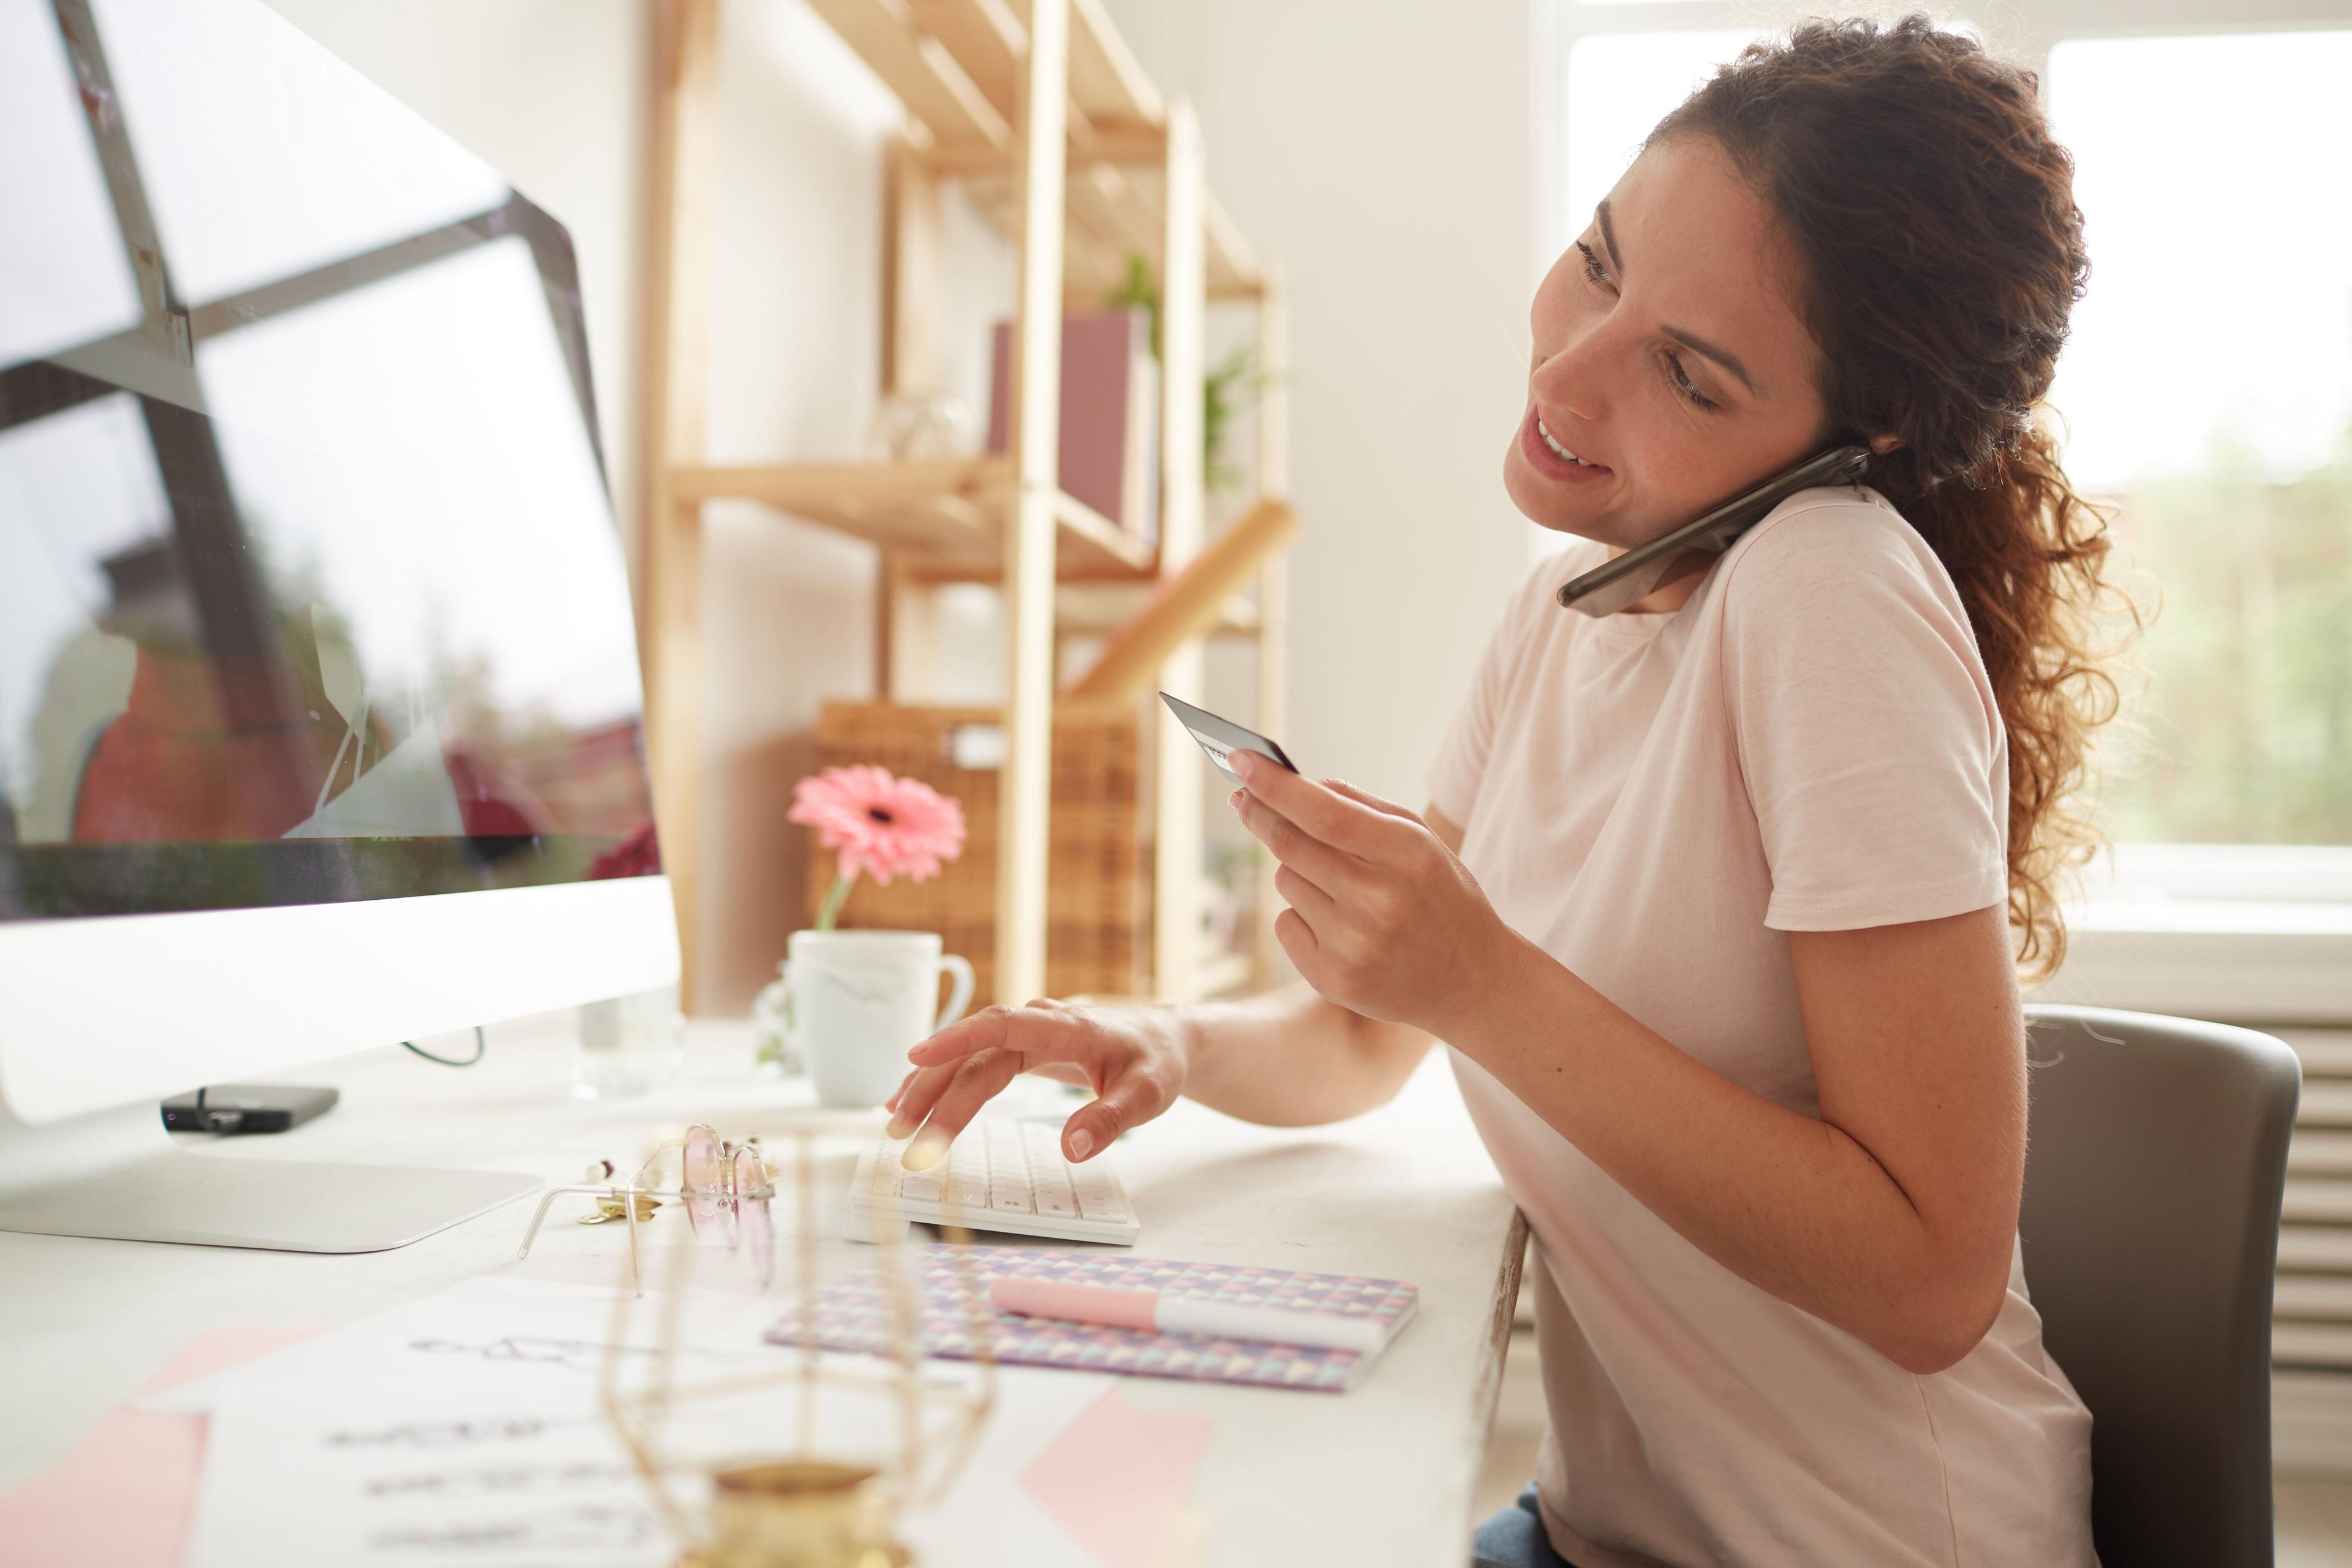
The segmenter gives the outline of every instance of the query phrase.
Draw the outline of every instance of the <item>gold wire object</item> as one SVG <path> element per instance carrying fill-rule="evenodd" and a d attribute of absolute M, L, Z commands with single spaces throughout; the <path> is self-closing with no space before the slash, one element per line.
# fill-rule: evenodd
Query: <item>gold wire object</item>
<path fill-rule="evenodd" d="M 579 1217 L 578 1224 L 593 1225 L 626 1221 L 632 1283 L 641 1293 L 638 1226 L 662 1206 L 660 1199 L 634 1181 L 625 1186 L 614 1183 L 614 1168 L 610 1161 L 592 1162 L 584 1173 L 583 1183 L 551 1187 L 541 1197 L 517 1252 L 518 1260 L 527 1259 L 535 1238 L 556 1198 L 569 1194 L 587 1195 L 595 1200 L 595 1212 Z"/>
<path fill-rule="evenodd" d="M 633 1353 L 631 1337 L 645 1293 L 633 1244 L 630 1269 L 636 1290 L 617 1293 L 598 1386 L 602 1406 L 679 1551 L 678 1568 L 907 1568 L 915 1559 L 896 1533 L 907 1511 L 939 1501 L 968 1462 L 995 1401 L 996 1372 L 991 1312 L 971 1258 L 971 1231 L 961 1224 L 942 1226 L 961 1303 L 970 1317 L 977 1374 L 969 1387 L 924 1378 L 915 1275 L 898 1238 L 875 1244 L 872 1254 L 888 1307 L 890 1351 L 879 1363 L 823 1355 L 816 1332 L 822 1255 L 818 1228 L 817 1129 L 794 1129 L 793 1181 L 797 1229 L 792 1291 L 798 1310 L 797 1353 L 787 1370 L 691 1379 L 682 1371 L 683 1322 L 698 1247 L 672 1247 L 654 1311 L 657 1332 L 652 1354 Z M 772 1391 L 791 1394 L 793 1441 L 788 1453 L 734 1456 L 718 1462 L 684 1454 L 670 1426 L 675 1414 L 698 1401 L 743 1398 Z M 827 1454 L 819 1419 L 820 1396 L 826 1389 L 873 1397 L 896 1411 L 896 1453 L 877 1464 L 866 1455 Z M 887 1197 L 877 1215 L 877 1235 L 894 1236 L 907 1227 L 890 1226 Z M 662 1150 L 638 1173 L 652 1173 Z M 614 1209 L 633 1215 L 617 1195 Z"/>

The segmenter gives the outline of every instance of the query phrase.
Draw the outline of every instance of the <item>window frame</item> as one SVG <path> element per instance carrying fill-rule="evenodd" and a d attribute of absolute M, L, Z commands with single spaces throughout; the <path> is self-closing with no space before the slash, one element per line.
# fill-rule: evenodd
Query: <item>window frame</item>
<path fill-rule="evenodd" d="M 2322 1025 L 2352 1023 L 2352 847 L 2314 847 L 2322 864 L 2289 897 L 2280 897 L 2279 853 L 2306 847 L 2133 844 L 2118 845 L 2084 870 L 2082 899 L 2069 910 L 2069 957 L 2063 972 L 2037 993 L 2037 998 L 2257 1022 Z M 1583 226 L 1567 208 L 1567 78 L 1570 51 L 1592 36 L 1769 28 L 1818 14 L 1818 7 L 1778 0 L 1761 8 L 1751 0 L 1530 0 L 1531 112 L 1529 292 Z M 2352 29 L 2341 0 L 1947 0 L 1938 11 L 1974 28 L 1996 51 L 2033 69 L 2047 101 L 2051 51 L 2069 40 Z"/>

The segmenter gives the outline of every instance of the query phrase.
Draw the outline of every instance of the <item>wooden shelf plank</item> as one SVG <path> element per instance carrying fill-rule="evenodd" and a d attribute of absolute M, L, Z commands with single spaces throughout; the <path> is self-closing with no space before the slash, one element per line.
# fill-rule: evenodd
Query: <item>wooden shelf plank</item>
<path fill-rule="evenodd" d="M 1071 0 L 1068 68 L 1070 101 L 1087 120 L 1097 123 L 1158 127 L 1165 122 L 1165 101 L 1137 61 L 1098 0 Z M 1014 16 L 1026 26 L 1029 17 L 1029 0 L 1006 0 Z"/>
<path fill-rule="evenodd" d="M 813 9 L 851 46 L 914 116 L 942 143 L 969 143 L 994 149 L 1010 149 L 1013 140 L 1010 124 L 940 41 L 920 29 L 904 0 L 810 0 Z"/>
<path fill-rule="evenodd" d="M 1067 295 L 1073 300 L 1091 302 L 1124 278 L 1128 255 L 1144 254 L 1156 281 L 1161 270 L 1164 226 L 1164 178 L 1155 171 L 1120 166 L 1116 183 L 1091 183 L 1085 169 L 1074 165 L 1066 196 L 1068 218 Z M 1252 247 L 1223 211 L 1212 201 L 1203 205 L 1207 291 L 1213 298 L 1254 297 L 1262 292 L 1263 275 Z M 1013 237 L 1016 207 L 1010 174 L 999 171 L 971 175 L 967 188 L 973 207 L 992 228 L 1009 239 Z M 923 161 L 937 173 L 943 167 L 935 154 L 927 154 Z"/>
<path fill-rule="evenodd" d="M 1107 635 L 1120 628 L 1149 602 L 1156 588 L 1145 583 L 1077 582 L 1064 584 L 1056 606 L 1056 628 L 1066 635 L 1089 636 Z M 1250 598 L 1238 594 L 1226 600 L 1214 621 L 1206 628 L 1207 636 L 1246 637 L 1257 636 L 1263 623 L 1258 605 Z"/>
<path fill-rule="evenodd" d="M 1104 128 L 1082 127 L 1074 121 L 1067 140 L 1067 159 L 1072 167 L 1108 164 L 1123 167 L 1159 167 L 1165 160 L 1164 131 L 1150 127 L 1118 126 Z M 924 163 L 940 177 L 977 177 L 1009 172 L 1014 156 L 1011 151 L 978 143 L 936 144 L 924 150 Z"/>
<path fill-rule="evenodd" d="M 1072 31 L 1069 67 L 1070 94 L 1074 104 L 1096 125 L 1124 124 L 1159 127 L 1166 121 L 1165 101 L 1134 58 L 1098 0 L 1071 0 Z"/>
<path fill-rule="evenodd" d="M 1026 43 L 1026 26 L 1003 0 L 908 0 L 914 19 L 943 46 L 1008 125 L 1015 118 L 1018 86 Z"/>
<path fill-rule="evenodd" d="M 894 553 L 901 569 L 912 579 L 991 581 L 1002 574 L 1003 531 L 1014 491 L 1013 459 L 1002 456 L 891 464 L 840 463 L 676 467 L 671 471 L 672 490 L 682 501 L 747 500 L 869 542 Z M 1060 577 L 1072 581 L 1148 581 L 1154 575 L 1157 556 L 1152 547 L 1070 496 L 1057 492 L 1053 506 L 1058 534 L 1056 556 Z"/>

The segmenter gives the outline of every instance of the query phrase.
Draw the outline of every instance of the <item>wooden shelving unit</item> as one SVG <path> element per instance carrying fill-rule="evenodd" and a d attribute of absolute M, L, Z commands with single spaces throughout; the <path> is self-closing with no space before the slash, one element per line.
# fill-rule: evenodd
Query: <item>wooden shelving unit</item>
<path fill-rule="evenodd" d="M 655 0 L 659 47 L 652 167 L 645 424 L 645 648 L 656 794 L 694 995 L 699 746 L 701 508 L 711 500 L 746 500 L 868 542 L 878 550 L 877 691 L 890 701 L 921 701 L 930 596 L 944 583 L 989 582 L 1003 595 L 1006 632 L 1005 756 L 1000 789 L 996 964 L 1003 995 L 1044 991 L 1050 730 L 1057 636 L 1106 632 L 1193 558 L 1203 543 L 1202 414 L 1205 305 L 1212 297 L 1255 303 L 1261 370 L 1256 486 L 1262 498 L 1286 493 L 1285 345 L 1280 285 L 1205 190 L 1196 118 L 1150 83 L 1096 0 L 808 0 L 904 104 L 908 120 L 889 156 L 882 357 L 886 395 L 941 386 L 942 191 L 952 181 L 1016 249 L 1009 455 L 929 462 L 712 466 L 704 460 L 702 408 L 709 331 L 708 288 L 715 196 L 719 0 Z M 1063 310 L 1095 308 L 1124 280 L 1132 256 L 1145 257 L 1160 298 L 1161 489 L 1157 544 L 1140 541 L 1058 489 L 1058 368 Z M 1190 751 L 1162 744 L 1154 782 L 1153 990 L 1170 998 L 1211 994 L 1263 973 L 1273 954 L 1271 866 L 1261 868 L 1254 952 L 1203 956 L 1196 949 L 1203 769 Z M 1203 632 L 1257 641 L 1259 726 L 1280 730 L 1286 573 L 1279 558 Z M 1202 661 L 1198 638 L 1166 661 L 1161 687 L 1197 696 Z"/>

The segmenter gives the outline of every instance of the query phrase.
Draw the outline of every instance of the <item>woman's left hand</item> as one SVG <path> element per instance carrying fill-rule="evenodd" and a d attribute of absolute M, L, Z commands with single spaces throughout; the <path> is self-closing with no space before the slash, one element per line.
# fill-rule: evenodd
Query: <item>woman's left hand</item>
<path fill-rule="evenodd" d="M 1487 993 L 1520 946 L 1459 859 L 1413 812 L 1335 780 L 1312 782 L 1255 752 L 1235 750 L 1227 760 L 1244 785 L 1228 802 L 1280 863 L 1275 886 L 1289 907 L 1277 918 L 1275 933 L 1303 977 L 1325 998 L 1369 1017 L 1410 1025 L 1444 1039 L 1476 998 Z"/>

